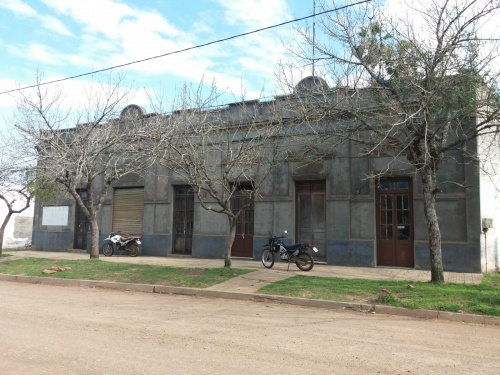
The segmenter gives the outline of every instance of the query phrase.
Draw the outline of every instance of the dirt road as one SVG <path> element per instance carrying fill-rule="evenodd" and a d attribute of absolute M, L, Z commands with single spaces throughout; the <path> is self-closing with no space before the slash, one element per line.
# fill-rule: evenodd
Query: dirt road
<path fill-rule="evenodd" d="M 131 292 L 0 282 L 0 374 L 299 374 L 500 374 L 500 327 L 485 326 L 348 312 L 339 312 L 274 304 Z"/>

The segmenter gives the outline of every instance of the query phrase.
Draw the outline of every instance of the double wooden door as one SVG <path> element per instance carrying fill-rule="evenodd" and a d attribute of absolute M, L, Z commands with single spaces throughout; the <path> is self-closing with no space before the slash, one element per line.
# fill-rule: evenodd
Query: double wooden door
<path fill-rule="evenodd" d="M 188 186 L 175 187 L 174 210 L 174 215 L 173 232 L 174 236 L 173 243 L 173 253 L 180 254 L 190 255 L 192 251 L 193 223 L 194 213 L 194 191 Z"/>
<path fill-rule="evenodd" d="M 377 237 L 377 266 L 405 267 L 414 268 L 414 241 L 413 218 L 413 203 L 411 179 L 384 179 L 379 181 L 376 193 Z"/>
<path fill-rule="evenodd" d="M 75 226 L 74 249 L 87 249 L 87 237 L 90 230 L 89 220 L 76 200 L 75 203 Z M 78 192 L 82 200 L 87 207 L 89 203 L 87 194 L 87 190 L 79 190 Z"/>
<path fill-rule="evenodd" d="M 326 225 L 325 206 L 326 184 L 324 180 L 319 181 L 301 181 L 296 183 L 296 214 L 297 242 L 304 243 L 311 243 L 318 248 L 319 252 L 314 254 L 315 260 L 326 261 Z"/>
<path fill-rule="evenodd" d="M 253 257 L 253 247 L 254 225 L 254 203 L 249 194 L 251 187 L 237 191 L 231 201 L 231 205 L 233 212 L 237 212 L 242 209 L 243 209 L 237 220 L 235 237 L 231 251 L 231 256 L 242 257 Z"/>

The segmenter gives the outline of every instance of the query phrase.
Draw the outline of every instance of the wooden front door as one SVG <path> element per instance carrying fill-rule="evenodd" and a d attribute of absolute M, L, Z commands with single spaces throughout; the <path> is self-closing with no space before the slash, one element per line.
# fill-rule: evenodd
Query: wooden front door
<path fill-rule="evenodd" d="M 381 179 L 377 187 L 376 197 L 377 233 L 377 266 L 405 267 L 414 268 L 413 211 L 413 203 L 411 179 Z"/>
<path fill-rule="evenodd" d="M 75 200 L 75 228 L 74 249 L 87 249 L 87 236 L 89 232 L 90 228 L 89 222 L 87 217 L 84 213 L 79 204 Z M 83 202 L 88 206 L 88 199 L 86 190 L 79 190 L 78 192 Z"/>
<path fill-rule="evenodd" d="M 297 242 L 304 243 L 311 243 L 318 248 L 319 252 L 314 254 L 315 260 L 326 261 L 326 229 L 325 206 L 326 184 L 324 180 L 320 181 L 301 181 L 296 183 L 296 214 Z"/>
<path fill-rule="evenodd" d="M 173 231 L 174 235 L 173 246 L 173 253 L 178 254 L 185 254 L 190 255 L 192 250 L 193 221 L 194 211 L 194 194 L 192 189 L 188 186 L 183 186 L 179 187 L 175 187 L 174 214 Z"/>
<path fill-rule="evenodd" d="M 253 245 L 254 223 L 254 206 L 253 201 L 249 196 L 249 191 L 252 187 L 248 187 L 248 190 L 242 189 L 235 194 L 231 201 L 231 205 L 233 212 L 238 212 L 243 207 L 245 207 L 238 218 L 236 225 L 236 233 L 231 252 L 231 256 L 242 257 L 253 257 Z"/>

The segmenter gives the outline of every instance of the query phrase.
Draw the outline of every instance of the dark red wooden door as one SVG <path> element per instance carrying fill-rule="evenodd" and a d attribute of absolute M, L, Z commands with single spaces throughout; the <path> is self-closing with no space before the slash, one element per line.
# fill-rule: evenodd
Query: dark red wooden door
<path fill-rule="evenodd" d="M 326 261 L 326 233 L 325 204 L 326 184 L 323 179 L 322 181 L 301 181 L 296 183 L 296 214 L 297 242 L 304 243 L 311 243 L 318 248 L 319 252 L 314 254 L 315 260 Z"/>
<path fill-rule="evenodd" d="M 236 233 L 231 252 L 231 256 L 242 257 L 253 257 L 253 246 L 254 224 L 254 205 L 252 200 L 249 195 L 249 190 L 242 189 L 235 194 L 231 201 L 231 205 L 233 212 L 237 212 L 243 208 L 243 210 L 238 218 L 236 225 Z"/>
<path fill-rule="evenodd" d="M 381 266 L 404 267 L 414 267 L 413 214 L 411 180 L 407 179 L 386 179 L 380 181 L 378 185 L 376 197 L 377 203 L 376 207 L 377 211 L 377 265 Z"/>

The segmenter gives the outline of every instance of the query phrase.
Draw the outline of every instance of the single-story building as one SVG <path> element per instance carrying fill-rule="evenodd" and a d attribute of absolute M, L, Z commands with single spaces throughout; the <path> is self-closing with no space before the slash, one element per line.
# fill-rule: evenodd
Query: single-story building
<path fill-rule="evenodd" d="M 280 163 L 274 170 L 260 194 L 240 217 L 232 256 L 259 259 L 270 232 L 278 235 L 287 229 L 289 242 L 312 242 L 320 250 L 315 260 L 334 265 L 366 267 L 393 267 L 430 269 L 427 226 L 423 206 L 423 191 L 419 176 L 409 165 L 397 165 L 382 177 L 375 179 L 365 178 L 373 171 L 384 171 L 389 159 L 383 156 L 360 157 L 356 145 L 349 142 L 334 153 L 307 163 L 291 158 Z M 142 237 L 141 253 L 145 255 L 164 256 L 189 256 L 201 258 L 222 258 L 228 225 L 225 217 L 202 208 L 191 187 L 171 170 L 156 164 L 146 176 L 131 174 L 114 184 L 100 212 L 100 240 L 112 231 L 140 233 Z M 495 226 L 500 224 L 500 201 L 496 187 L 500 186 L 498 176 L 487 174 L 463 155 L 459 155 L 451 162 L 445 162 L 439 170 L 439 178 L 443 181 L 467 181 L 467 187 L 456 184 L 444 184 L 436 201 L 442 238 L 444 270 L 464 272 L 498 271 L 500 255 Z M 59 197 L 53 206 L 35 206 L 33 229 L 33 244 L 35 249 L 63 251 L 70 249 L 89 249 L 89 226 L 86 218 L 72 197 Z M 233 198 L 234 205 L 242 204 L 246 198 L 244 190 Z M 230 105 L 226 108 L 236 117 L 239 107 Z M 498 166 L 498 151 L 495 159 L 490 161 L 493 166 Z M 87 192 L 81 189 L 80 194 L 85 201 Z M 479 140 L 475 145 L 478 149 L 482 146 Z"/>

